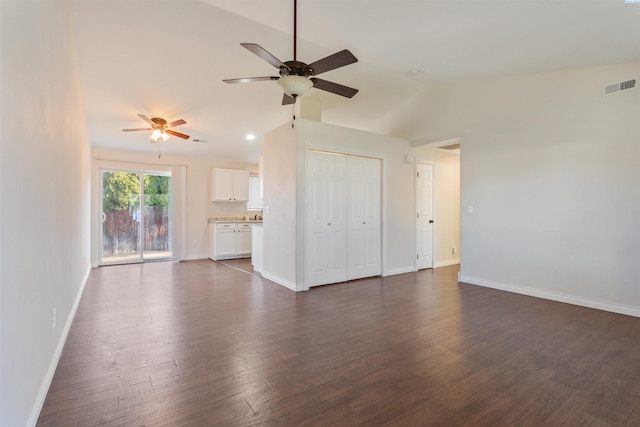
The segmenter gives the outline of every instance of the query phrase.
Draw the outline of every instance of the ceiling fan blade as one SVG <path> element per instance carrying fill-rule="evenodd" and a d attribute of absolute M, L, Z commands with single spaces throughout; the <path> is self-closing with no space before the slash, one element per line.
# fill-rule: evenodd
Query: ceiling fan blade
<path fill-rule="evenodd" d="M 356 89 L 318 78 L 311 78 L 315 88 L 330 92 L 344 97 L 351 98 L 359 91 Z"/>
<path fill-rule="evenodd" d="M 282 105 L 288 105 L 295 104 L 296 100 L 297 99 L 285 93 L 283 95 Z"/>
<path fill-rule="evenodd" d="M 139 117 L 150 125 L 152 126 L 154 125 L 154 121 L 153 123 L 150 118 L 149 119 L 146 115 L 140 114 L 138 114 Z"/>
<path fill-rule="evenodd" d="M 167 127 L 173 127 L 181 125 L 186 124 L 186 121 L 182 119 L 180 119 L 175 121 L 174 121 L 167 124 Z"/>
<path fill-rule="evenodd" d="M 267 51 L 259 45 L 254 43 L 241 43 L 241 47 L 242 46 L 261 58 L 275 67 L 275 68 L 286 67 L 284 63 L 274 56 Z"/>
<path fill-rule="evenodd" d="M 154 130 L 151 128 L 132 128 L 128 129 L 123 129 L 121 130 L 125 132 L 136 131 L 143 131 Z"/>
<path fill-rule="evenodd" d="M 227 79 L 223 80 L 223 82 L 232 84 L 239 83 L 247 83 L 261 81 L 276 81 L 280 79 L 280 77 L 274 76 L 267 76 L 263 77 L 251 77 L 243 78 Z"/>
<path fill-rule="evenodd" d="M 345 66 L 354 63 L 358 61 L 357 58 L 348 50 L 346 49 L 326 57 L 308 65 L 313 71 L 313 75 L 318 75 L 325 72 Z"/>
<path fill-rule="evenodd" d="M 184 139 L 189 139 L 190 136 L 185 134 L 168 129 L 167 129 L 164 131 L 168 134 Z"/>

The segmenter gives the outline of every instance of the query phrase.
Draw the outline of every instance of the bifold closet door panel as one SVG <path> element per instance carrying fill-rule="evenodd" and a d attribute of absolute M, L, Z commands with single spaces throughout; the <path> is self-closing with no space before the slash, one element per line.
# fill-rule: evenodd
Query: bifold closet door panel
<path fill-rule="evenodd" d="M 347 256 L 348 268 L 348 280 L 381 275 L 381 246 L 380 195 L 381 161 L 377 159 L 351 156 L 347 158 L 348 180 L 348 199 L 347 208 L 349 219 L 347 230 L 348 234 L 347 240 L 348 244 Z"/>
<path fill-rule="evenodd" d="M 307 219 L 306 260 L 309 286 L 347 281 L 347 196 L 346 192 L 347 174 L 346 157 L 342 156 L 309 151 L 307 161 L 307 182 L 306 201 Z"/>

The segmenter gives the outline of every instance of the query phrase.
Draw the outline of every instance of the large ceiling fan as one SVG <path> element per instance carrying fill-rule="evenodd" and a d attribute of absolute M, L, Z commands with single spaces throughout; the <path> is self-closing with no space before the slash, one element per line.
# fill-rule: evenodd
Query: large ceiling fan
<path fill-rule="evenodd" d="M 122 129 L 122 131 L 128 132 L 133 131 L 152 131 L 150 137 L 154 142 L 165 141 L 172 135 L 183 139 L 187 139 L 191 136 L 169 129 L 170 128 L 181 125 L 186 124 L 185 120 L 181 119 L 168 123 L 165 119 L 156 117 L 150 118 L 142 114 L 137 114 L 141 119 L 148 123 L 151 127 L 143 128 Z"/>
<path fill-rule="evenodd" d="M 282 62 L 259 45 L 254 43 L 241 43 L 242 46 L 272 65 L 278 69 L 280 76 L 249 77 L 222 80 L 227 83 L 246 83 L 260 81 L 277 81 L 279 86 L 284 90 L 282 105 L 294 104 L 298 96 L 302 96 L 312 87 L 346 97 L 351 99 L 359 90 L 315 77 L 320 74 L 357 62 L 357 58 L 347 49 L 341 51 L 309 64 L 297 60 L 297 0 L 294 0 L 293 60 Z"/>

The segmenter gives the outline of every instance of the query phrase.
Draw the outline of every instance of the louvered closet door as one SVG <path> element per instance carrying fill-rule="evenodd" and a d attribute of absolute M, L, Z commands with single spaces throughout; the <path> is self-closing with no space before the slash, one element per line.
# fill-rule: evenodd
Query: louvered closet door
<path fill-rule="evenodd" d="M 346 157 L 339 155 L 334 155 L 309 151 L 307 160 L 307 190 L 306 194 L 307 222 L 306 257 L 309 286 L 347 281 L 347 234 L 346 184 L 347 180 L 346 171 Z"/>
<path fill-rule="evenodd" d="M 349 190 L 347 207 L 349 219 L 348 228 L 348 250 L 347 254 L 348 264 L 348 280 L 381 275 L 380 195 L 381 161 L 376 159 L 357 157 L 348 157 L 347 163 L 348 167 L 348 186 Z"/>

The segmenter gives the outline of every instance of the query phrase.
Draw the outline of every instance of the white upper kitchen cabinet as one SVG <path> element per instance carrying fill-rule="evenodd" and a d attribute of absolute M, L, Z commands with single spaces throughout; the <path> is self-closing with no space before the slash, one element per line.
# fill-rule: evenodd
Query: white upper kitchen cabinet
<path fill-rule="evenodd" d="M 249 198 L 249 171 L 214 168 L 211 173 L 211 201 L 238 202 L 246 202 Z"/>
<path fill-rule="evenodd" d="M 260 196 L 260 178 L 257 176 L 250 176 L 249 181 L 249 196 L 247 204 L 247 210 L 263 210 L 263 200 Z"/>

